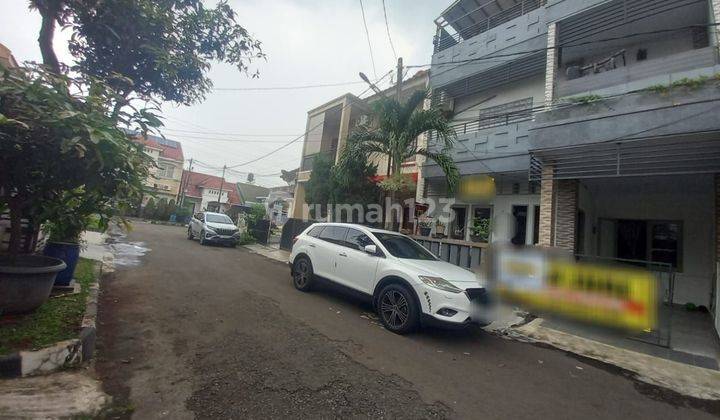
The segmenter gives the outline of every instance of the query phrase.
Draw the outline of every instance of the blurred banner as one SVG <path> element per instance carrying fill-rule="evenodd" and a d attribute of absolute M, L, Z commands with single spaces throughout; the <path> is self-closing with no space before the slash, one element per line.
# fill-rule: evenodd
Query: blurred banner
<path fill-rule="evenodd" d="M 490 278 L 494 280 L 498 292 L 506 301 L 550 314 L 559 314 L 602 325 L 624 328 L 637 331 L 655 329 L 657 314 L 657 279 L 647 270 L 624 267 L 575 262 L 568 255 L 562 256 L 544 249 L 530 248 L 498 248 L 494 250 L 490 270 Z"/>
<path fill-rule="evenodd" d="M 465 176 L 461 178 L 458 190 L 458 199 L 467 203 L 483 203 L 493 199 L 496 193 L 496 186 L 494 178 L 487 175 L 473 175 L 469 176 Z"/>

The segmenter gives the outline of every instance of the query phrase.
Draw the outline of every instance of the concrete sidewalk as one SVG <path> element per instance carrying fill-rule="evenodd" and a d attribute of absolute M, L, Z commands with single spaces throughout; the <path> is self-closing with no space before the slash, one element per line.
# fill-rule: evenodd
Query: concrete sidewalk
<path fill-rule="evenodd" d="M 720 371 L 708 369 L 642 353 L 603 343 L 545 326 L 545 320 L 539 317 L 527 323 L 527 314 L 521 310 L 507 305 L 498 305 L 494 322 L 483 328 L 485 331 L 511 339 L 525 342 L 546 344 L 565 351 L 613 365 L 632 373 L 640 380 L 647 383 L 664 387 L 684 395 L 707 400 L 720 400 Z M 250 251 L 280 262 L 287 263 L 290 252 L 268 246 L 253 244 L 244 247 Z"/>

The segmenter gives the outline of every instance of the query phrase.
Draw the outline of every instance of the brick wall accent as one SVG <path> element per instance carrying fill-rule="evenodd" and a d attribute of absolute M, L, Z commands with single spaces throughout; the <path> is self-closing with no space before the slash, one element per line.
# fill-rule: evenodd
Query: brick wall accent
<path fill-rule="evenodd" d="M 557 180 L 555 193 L 556 197 L 555 206 L 554 246 L 569 251 L 574 251 L 577 228 L 578 194 L 579 180 Z"/>
<path fill-rule="evenodd" d="M 553 166 L 543 166 L 542 177 L 540 189 L 540 203 L 539 228 L 539 246 L 549 247 L 553 245 L 553 223 L 554 181 L 552 178 L 553 170 Z"/>
<path fill-rule="evenodd" d="M 545 96 L 545 107 L 548 108 L 550 107 L 554 98 L 555 75 L 557 64 L 557 50 L 552 47 L 556 47 L 557 37 L 557 23 L 552 23 L 548 25 L 547 45 L 549 49 L 547 50 L 546 65 Z"/>

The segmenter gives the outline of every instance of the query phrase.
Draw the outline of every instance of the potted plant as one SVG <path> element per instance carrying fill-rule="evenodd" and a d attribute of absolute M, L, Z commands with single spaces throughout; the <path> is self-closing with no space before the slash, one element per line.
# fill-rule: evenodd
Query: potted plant
<path fill-rule="evenodd" d="M 432 228 L 432 221 L 429 219 L 419 219 L 418 222 L 419 232 L 421 236 L 430 236 L 430 235 Z"/>
<path fill-rule="evenodd" d="M 435 229 L 435 233 L 434 237 L 439 238 L 443 238 L 446 236 L 445 233 L 445 225 L 438 219 L 436 222 Z"/>
<path fill-rule="evenodd" d="M 471 240 L 475 242 L 488 242 L 490 234 L 490 219 L 486 218 L 474 218 L 472 224 L 470 228 L 471 235 L 470 236 Z"/>
<path fill-rule="evenodd" d="M 51 73 L 41 67 L 27 67 L 0 72 L 0 209 L 7 208 L 10 220 L 10 235 L 8 248 L 0 251 L 0 313 L 13 313 L 33 310 L 47 299 L 57 274 L 68 266 L 60 259 L 34 254 L 34 244 L 41 225 L 48 223 L 65 223 L 68 227 L 67 210 L 58 211 L 76 199 L 80 208 L 113 212 L 123 207 L 125 197 L 135 199 L 147 174 L 148 159 L 117 126 L 120 117 L 112 117 L 109 111 L 114 95 L 105 85 L 95 80 L 75 79 Z M 123 118 L 126 123 L 141 123 L 147 116 Z M 74 215 L 81 219 L 89 214 L 80 212 Z M 74 228 L 62 227 L 71 236 Z"/>

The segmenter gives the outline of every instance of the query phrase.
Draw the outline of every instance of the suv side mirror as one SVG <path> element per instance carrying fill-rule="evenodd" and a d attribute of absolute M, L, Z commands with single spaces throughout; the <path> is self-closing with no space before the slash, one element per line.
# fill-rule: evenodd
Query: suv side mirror
<path fill-rule="evenodd" d="M 377 253 L 377 246 L 373 244 L 374 245 L 367 245 L 364 247 L 364 251 L 369 254 L 374 255 L 378 254 Z"/>

